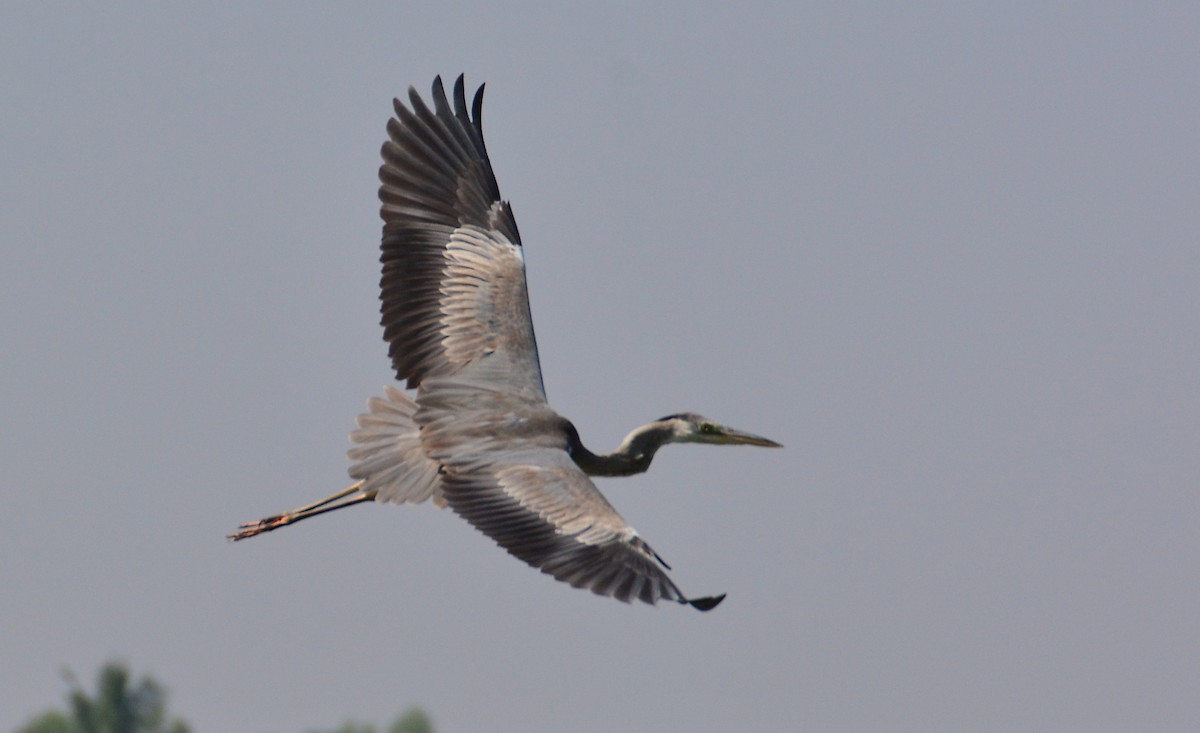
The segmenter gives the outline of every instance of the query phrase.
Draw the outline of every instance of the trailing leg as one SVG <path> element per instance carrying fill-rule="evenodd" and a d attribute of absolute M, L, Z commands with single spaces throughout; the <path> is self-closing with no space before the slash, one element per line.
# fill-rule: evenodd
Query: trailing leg
<path fill-rule="evenodd" d="M 375 499 L 375 491 L 361 491 L 361 481 L 324 499 L 285 513 L 242 524 L 236 533 L 228 535 L 228 539 L 236 541 L 255 536 L 321 514 Z M 347 497 L 352 497 L 342 502 Z"/>

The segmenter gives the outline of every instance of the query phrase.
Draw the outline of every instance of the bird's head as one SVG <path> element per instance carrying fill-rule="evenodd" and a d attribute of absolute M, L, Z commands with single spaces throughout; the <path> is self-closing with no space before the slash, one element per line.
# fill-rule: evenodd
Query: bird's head
<path fill-rule="evenodd" d="M 697 443 L 727 445 L 751 445 L 767 447 L 782 447 L 781 444 L 760 436 L 728 427 L 695 413 L 682 413 L 667 416 L 656 421 L 669 431 L 669 442 L 684 443 Z"/>

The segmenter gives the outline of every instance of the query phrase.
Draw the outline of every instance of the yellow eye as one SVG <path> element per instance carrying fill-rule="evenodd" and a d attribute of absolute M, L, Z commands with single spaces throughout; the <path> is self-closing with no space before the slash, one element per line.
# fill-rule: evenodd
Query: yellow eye
<path fill-rule="evenodd" d="M 715 434 L 719 432 L 717 426 L 710 423 L 706 423 L 701 425 L 701 432 L 707 434 Z"/>

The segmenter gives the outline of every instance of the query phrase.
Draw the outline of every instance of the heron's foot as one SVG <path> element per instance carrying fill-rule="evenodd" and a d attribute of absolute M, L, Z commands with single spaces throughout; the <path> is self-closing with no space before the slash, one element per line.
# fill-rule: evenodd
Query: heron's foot
<path fill-rule="evenodd" d="M 714 596 L 699 598 L 685 599 L 684 602 L 701 611 L 708 611 L 714 608 L 722 602 L 727 594 L 722 593 Z"/>
<path fill-rule="evenodd" d="M 291 523 L 295 517 L 295 513 L 287 513 L 264 518 L 256 521 L 240 524 L 237 532 L 226 536 L 228 540 L 238 541 L 270 531 Z"/>

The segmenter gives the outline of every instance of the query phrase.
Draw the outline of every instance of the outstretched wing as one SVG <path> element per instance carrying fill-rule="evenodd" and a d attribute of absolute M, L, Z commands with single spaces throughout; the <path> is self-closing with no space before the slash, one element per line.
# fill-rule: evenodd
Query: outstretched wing
<path fill-rule="evenodd" d="M 380 196 L 383 221 L 381 299 L 382 324 L 396 374 L 413 389 L 426 377 L 465 374 L 519 388 L 529 388 L 544 396 L 527 294 L 523 255 L 517 228 L 510 206 L 502 200 L 483 141 L 481 118 L 483 86 L 479 87 L 468 112 L 462 75 L 455 81 L 453 109 L 438 77 L 432 87 L 433 110 L 410 88 L 411 112 L 398 98 L 394 104 L 396 115 L 388 124 L 389 140 L 383 145 Z"/>
<path fill-rule="evenodd" d="M 665 563 L 611 505 L 568 454 L 567 421 L 533 395 L 515 393 L 454 379 L 431 378 L 421 385 L 416 418 L 428 456 L 442 465 L 441 486 L 443 500 L 456 512 L 514 556 L 566 583 L 627 602 L 637 599 L 654 605 L 660 598 L 690 604 L 704 611 L 715 606 L 722 597 L 688 599 L 664 572 Z"/>
<path fill-rule="evenodd" d="M 562 451 L 544 450 L 520 455 L 517 460 L 495 465 L 484 471 L 450 474 L 443 482 L 444 495 L 451 508 L 517 558 L 570 585 L 627 602 L 636 599 L 652 604 L 661 599 L 685 602 L 684 596 L 661 568 L 653 551 L 607 502 L 587 476 Z"/>

